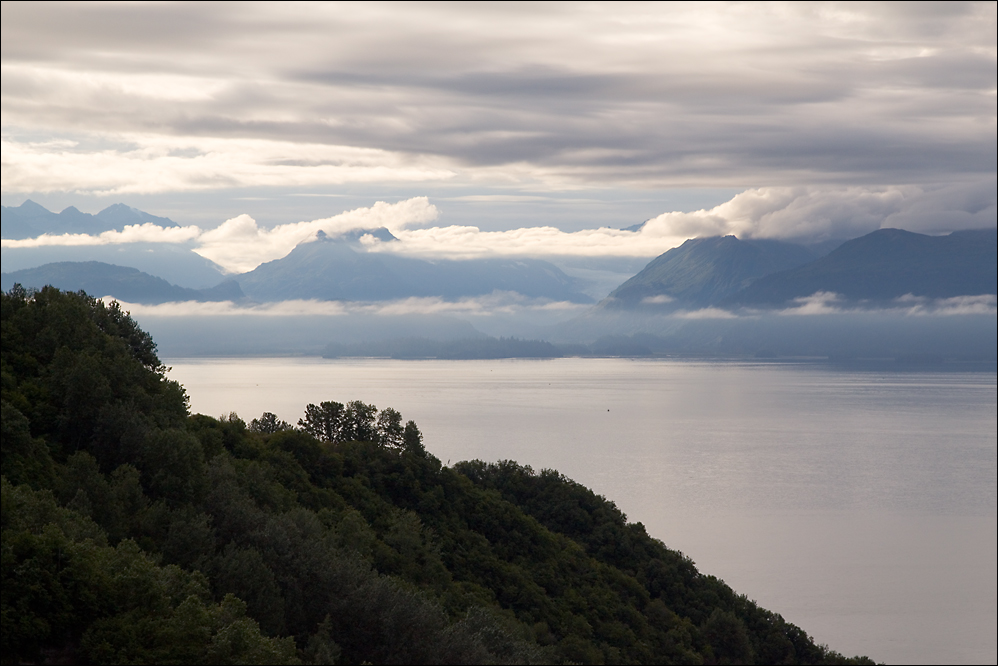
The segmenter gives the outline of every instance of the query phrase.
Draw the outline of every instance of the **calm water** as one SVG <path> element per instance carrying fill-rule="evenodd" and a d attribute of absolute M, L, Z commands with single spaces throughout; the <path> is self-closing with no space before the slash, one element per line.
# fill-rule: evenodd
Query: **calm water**
<path fill-rule="evenodd" d="M 878 661 L 916 663 L 995 663 L 998 658 L 998 529 L 996 525 L 996 377 L 994 373 L 885 373 L 841 371 L 818 365 L 606 359 L 564 359 L 548 361 L 437 361 L 308 359 L 169 360 L 172 377 L 187 386 L 193 410 L 217 416 L 234 410 L 247 420 L 269 410 L 294 424 L 308 402 L 358 400 L 396 408 L 421 426 L 428 449 L 444 461 L 514 459 L 537 469 L 551 467 L 605 495 L 653 535 L 693 558 L 699 567 L 805 629 L 818 640 L 845 654 L 867 654 Z"/>

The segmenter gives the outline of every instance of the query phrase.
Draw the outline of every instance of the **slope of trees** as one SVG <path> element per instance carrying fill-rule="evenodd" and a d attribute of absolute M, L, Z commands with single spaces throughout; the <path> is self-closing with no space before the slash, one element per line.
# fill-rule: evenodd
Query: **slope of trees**
<path fill-rule="evenodd" d="M 509 461 L 491 465 L 476 461 L 447 468 L 425 450 L 417 425 L 397 412 L 358 402 L 310 404 L 295 427 L 266 412 L 247 424 L 234 414 L 221 419 L 189 414 L 184 389 L 167 378 L 152 341 L 118 306 L 50 288 L 30 293 L 16 287 L 2 297 L 2 662 L 201 663 L 857 663 L 814 643 L 802 630 L 737 594 L 627 520 L 611 503 L 552 471 L 534 472 Z"/>

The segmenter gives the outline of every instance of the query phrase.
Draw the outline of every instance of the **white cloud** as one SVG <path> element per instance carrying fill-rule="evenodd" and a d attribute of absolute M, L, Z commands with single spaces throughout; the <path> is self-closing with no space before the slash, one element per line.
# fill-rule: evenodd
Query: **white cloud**
<path fill-rule="evenodd" d="M 672 314 L 671 316 L 681 319 L 731 319 L 738 318 L 738 315 L 726 310 L 718 308 L 709 307 L 693 311 L 680 311 Z"/>
<path fill-rule="evenodd" d="M 904 309 L 905 314 L 913 316 L 925 316 L 930 315 L 945 316 L 968 315 L 988 315 L 995 316 L 998 312 L 998 295 L 986 295 L 962 296 L 939 299 L 927 299 L 919 297 L 908 296 L 897 299 L 900 306 L 911 304 L 908 308 Z"/>
<path fill-rule="evenodd" d="M 262 263 L 286 256 L 298 244 L 313 239 L 319 230 L 332 235 L 356 229 L 387 227 L 399 231 L 411 226 L 431 223 L 438 215 L 438 210 L 424 197 L 415 197 L 395 203 L 377 202 L 373 205 L 348 211 L 326 218 L 281 225 L 268 229 L 260 228 L 253 218 L 245 214 L 227 220 L 214 229 L 203 231 L 196 226 L 178 227 L 161 227 L 151 223 L 127 226 L 121 231 L 107 231 L 98 235 L 76 234 L 52 235 L 46 234 L 30 239 L 4 239 L 0 242 L 4 248 L 20 248 L 75 245 L 79 246 L 136 243 L 193 243 L 195 251 L 233 273 L 239 273 L 251 270 Z M 370 239 L 364 238 L 365 243 L 370 245 Z"/>
<path fill-rule="evenodd" d="M 750 189 L 709 210 L 665 213 L 648 221 L 642 231 L 650 235 L 694 237 L 732 234 L 742 238 L 777 238 L 815 241 L 830 238 L 852 238 L 883 228 L 901 228 L 911 231 L 931 233 L 970 228 L 994 227 L 996 223 L 995 181 L 991 179 L 971 185 L 962 184 L 929 188 L 917 186 L 865 187 L 773 187 Z"/>
<path fill-rule="evenodd" d="M 243 272 L 251 270 L 262 263 L 286 256 L 295 246 L 312 238 L 321 230 L 331 235 L 360 228 L 376 228 L 403 229 L 408 226 L 430 222 L 438 216 L 438 210 L 424 197 L 417 197 L 392 204 L 377 202 L 372 207 L 352 210 L 331 217 L 311 221 L 280 225 L 269 229 L 261 229 L 253 218 L 245 214 L 225 221 L 221 226 L 201 234 L 196 252 L 233 272 Z"/>
<path fill-rule="evenodd" d="M 792 300 L 799 305 L 782 310 L 778 314 L 787 315 L 818 315 L 837 314 L 845 311 L 836 304 L 842 302 L 842 297 L 834 292 L 818 292 L 806 297 L 800 297 Z"/>
<path fill-rule="evenodd" d="M 483 257 L 524 256 L 528 257 L 591 256 L 651 257 L 662 253 L 686 240 L 683 236 L 655 236 L 605 227 L 566 233 L 554 227 L 532 227 L 501 231 L 483 231 L 473 226 L 449 226 L 393 231 L 402 243 L 377 243 L 370 246 L 371 250 L 397 253 L 428 258 L 446 258 L 465 259 Z"/>
<path fill-rule="evenodd" d="M 854 304 L 844 308 L 845 300 L 838 294 L 831 292 L 817 292 L 809 296 L 793 299 L 798 305 L 779 311 L 779 315 L 806 316 L 854 313 L 875 314 L 888 314 L 904 316 L 945 316 L 988 315 L 995 316 L 998 312 L 998 295 L 984 295 L 962 296 L 934 299 L 926 297 L 914 296 L 910 294 L 894 299 L 892 306 L 865 307 Z M 749 316 L 754 316 L 759 313 L 753 310 Z"/>
<path fill-rule="evenodd" d="M 149 222 L 139 225 L 126 225 L 121 231 L 110 230 L 95 236 L 86 234 L 68 234 L 54 235 L 44 234 L 35 238 L 25 239 L 1 239 L 0 244 L 5 248 L 23 248 L 49 246 L 67 246 L 110 245 L 132 243 L 185 243 L 198 238 L 203 233 L 198 226 L 172 227 L 163 227 Z"/>
<path fill-rule="evenodd" d="M 213 302 L 188 301 L 184 302 L 172 302 L 152 305 L 133 303 L 118 300 L 123 309 L 136 317 L 187 317 L 246 316 L 244 315 L 281 317 L 288 316 L 343 316 L 349 314 L 349 304 L 336 301 L 293 300 L 253 305 L 236 304 L 231 301 Z M 106 296 L 100 299 L 107 303 L 116 300 L 111 296 Z"/>
<path fill-rule="evenodd" d="M 420 298 L 415 297 L 388 302 L 359 305 L 356 311 L 370 314 L 389 315 L 431 314 L 482 317 L 517 314 L 532 312 L 561 313 L 567 315 L 584 311 L 591 306 L 570 302 L 526 297 L 516 292 L 497 291 L 487 295 L 448 301 L 438 297 Z"/>
<path fill-rule="evenodd" d="M 960 185 L 932 188 L 913 186 L 871 187 L 775 187 L 750 189 L 709 210 L 664 213 L 648 221 L 638 233 L 605 228 L 566 232 L 553 227 L 533 227 L 501 231 L 485 232 L 474 226 L 455 226 L 397 231 L 401 243 L 372 244 L 371 250 L 402 253 L 416 256 L 466 258 L 486 256 L 616 256 L 653 257 L 693 237 L 733 234 L 741 238 L 775 238 L 811 242 L 834 238 L 853 238 L 881 228 L 894 227 L 927 233 L 942 233 L 959 229 L 992 227 L 996 224 L 994 180 L 972 186 Z"/>
<path fill-rule="evenodd" d="M 450 301 L 438 297 L 410 298 L 380 302 L 359 302 L 304 300 L 293 300 L 249 305 L 230 302 L 177 302 L 148 305 L 119 301 L 123 309 L 138 318 L 207 317 L 286 317 L 299 316 L 332 317 L 367 316 L 394 317 L 414 315 L 452 316 L 481 323 L 491 317 L 538 315 L 558 315 L 559 320 L 583 313 L 592 306 L 575 303 L 526 297 L 514 292 L 499 292 Z M 843 307 L 841 297 L 834 293 L 820 292 L 808 297 L 795 299 L 798 305 L 774 313 L 786 316 L 819 316 L 853 314 L 911 317 L 996 316 L 998 312 L 998 295 L 965 296 L 939 299 L 919 297 L 903 297 L 895 300 L 895 306 L 864 308 L 855 306 Z M 754 310 L 739 312 L 710 307 L 692 311 L 679 311 L 657 317 L 663 322 L 673 319 L 684 320 L 754 319 L 771 312 Z M 102 300 L 108 303 L 114 298 L 106 295 Z"/>
<path fill-rule="evenodd" d="M 72 191 L 97 195 L 140 194 L 183 191 L 197 191 L 236 187 L 303 187 L 353 183 L 401 183 L 449 180 L 455 173 L 430 158 L 417 158 L 380 149 L 263 139 L 190 137 L 182 138 L 130 133 L 108 133 L 87 137 L 90 143 L 114 144 L 83 149 L 78 142 L 24 141 L 11 136 L 3 138 L 0 168 L 4 193 Z"/>
<path fill-rule="evenodd" d="M 251 305 L 237 304 L 230 301 L 218 302 L 177 302 L 147 305 L 119 301 L 123 309 L 138 317 L 176 317 L 263 316 L 269 317 L 306 316 L 336 317 L 354 315 L 394 316 L 417 315 L 450 315 L 470 317 L 484 317 L 530 313 L 562 313 L 568 315 L 581 312 L 590 306 L 575 303 L 536 298 L 529 298 L 517 293 L 497 291 L 487 295 L 448 301 L 438 297 L 422 298 L 411 298 L 380 302 L 353 302 L 306 300 L 291 300 Z M 109 302 L 114 298 L 106 295 L 102 300 Z"/>

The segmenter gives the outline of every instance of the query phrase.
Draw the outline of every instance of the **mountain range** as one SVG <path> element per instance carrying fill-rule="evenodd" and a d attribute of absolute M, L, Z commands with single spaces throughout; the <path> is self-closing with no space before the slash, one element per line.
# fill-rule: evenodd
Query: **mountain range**
<path fill-rule="evenodd" d="M 945 236 L 930 236 L 897 229 L 882 229 L 845 243 L 829 254 L 804 265 L 764 276 L 737 293 L 719 301 L 722 306 L 778 306 L 818 292 L 833 292 L 849 301 L 886 302 L 908 295 L 931 298 L 995 294 L 998 275 L 998 231 L 991 229 L 957 231 Z"/>
<path fill-rule="evenodd" d="M 53 263 L 83 263 L 93 261 L 119 266 L 134 268 L 184 288 L 201 289 L 213 287 L 229 277 L 222 267 L 196 253 L 187 244 L 155 243 L 127 243 L 99 245 L 64 245 L 29 247 L 0 247 L 3 270 L 9 272 L 35 268 Z"/>
<path fill-rule="evenodd" d="M 331 238 L 322 231 L 284 256 L 240 275 L 231 275 L 184 244 L 143 243 L 91 246 L 3 247 L 4 289 L 16 282 L 36 288 L 50 283 L 61 288 L 113 296 L 129 302 L 154 303 L 181 300 L 239 300 L 265 302 L 299 299 L 358 301 L 379 301 L 431 296 L 451 300 L 510 291 L 526 297 L 584 304 L 594 302 L 578 281 L 550 262 L 537 259 L 424 260 L 387 252 L 370 252 L 359 240 L 370 233 L 388 246 L 398 241 L 387 229 L 357 229 Z M 996 293 L 997 237 L 995 229 L 957 231 L 945 236 L 930 236 L 894 229 L 882 229 L 858 238 L 807 246 L 783 241 L 725 236 L 692 239 L 652 260 L 639 272 L 623 282 L 598 304 L 592 314 L 607 318 L 623 312 L 654 314 L 714 308 L 730 310 L 780 308 L 821 291 L 858 304 L 881 304 L 908 295 L 933 299 Z M 149 222 L 176 227 L 173 221 L 117 203 L 92 216 L 70 207 L 57 214 L 29 200 L 17 207 L 3 207 L 3 236 L 7 238 L 44 233 L 97 233 L 129 224 Z"/>
<path fill-rule="evenodd" d="M 772 240 L 742 240 L 730 235 L 691 239 L 654 259 L 641 271 L 614 290 L 601 305 L 610 308 L 632 308 L 641 306 L 706 307 L 738 292 L 760 277 L 802 265 L 816 259 L 816 254 L 804 246 Z"/>
<path fill-rule="evenodd" d="M 59 262 L 3 274 L 0 283 L 6 292 L 16 283 L 26 286 L 38 288 L 48 285 L 69 291 L 83 290 L 96 297 L 110 296 L 126 302 L 149 304 L 184 301 L 222 301 L 243 299 L 244 295 L 236 282 L 230 279 L 208 289 L 191 289 L 177 286 L 159 278 L 133 268 L 93 261 L 85 262 Z"/>
<path fill-rule="evenodd" d="M 779 307 L 819 292 L 835 293 L 844 300 L 879 304 L 908 295 L 930 298 L 996 294 L 997 234 L 995 229 L 957 231 L 945 236 L 931 236 L 895 229 L 882 229 L 843 243 L 822 257 L 809 247 L 770 240 L 743 240 L 730 236 L 692 239 L 652 260 L 644 269 L 615 290 L 597 306 L 604 310 L 639 310 L 661 312 L 706 308 Z"/>
<path fill-rule="evenodd" d="M 227 273 L 222 267 L 195 253 L 189 244 L 139 242 L 135 243 L 84 245 L 45 245 L 29 247 L 13 247 L 6 245 L 0 249 L 4 271 L 9 273 L 56 263 L 98 262 L 136 269 L 183 288 L 204 289 L 214 287 L 227 278 Z M 71 206 L 57 214 L 30 200 L 16 207 L 2 207 L 2 226 L 0 236 L 6 240 L 20 240 L 43 235 L 81 234 L 98 235 L 106 231 L 123 229 L 127 225 L 151 223 L 164 227 L 177 227 L 177 223 L 165 217 L 159 217 L 120 203 L 109 206 L 94 215 L 82 212 Z M 63 280 L 71 279 L 69 266 L 59 270 Z M 90 275 L 91 271 L 85 270 L 83 275 Z"/>
<path fill-rule="evenodd" d="M 578 303 L 595 302 L 583 289 L 584 282 L 569 276 L 551 262 L 534 259 L 424 260 L 400 256 L 387 252 L 368 252 L 358 241 L 368 234 L 386 243 L 398 241 L 386 228 L 351 230 L 331 238 L 320 231 L 316 238 L 298 245 L 290 254 L 241 275 L 231 275 L 184 244 L 136 243 L 107 245 L 3 247 L 4 287 L 17 282 L 37 288 L 49 283 L 70 290 L 83 289 L 137 303 L 158 303 L 170 300 L 218 300 L 221 296 L 267 302 L 295 299 L 378 301 L 418 297 L 453 299 L 486 295 L 496 292 L 514 292 L 527 297 Z M 29 200 L 17 207 L 3 207 L 3 238 L 15 239 L 48 234 L 77 233 L 95 234 L 127 224 L 151 222 L 165 226 L 177 226 L 174 222 L 118 203 L 92 216 L 70 207 L 56 214 Z M 239 286 L 221 284 L 234 279 Z"/>
<path fill-rule="evenodd" d="M 515 292 L 527 297 L 584 303 L 592 302 L 592 298 L 581 292 L 573 279 L 549 262 L 532 259 L 423 260 L 386 253 L 365 252 L 348 237 L 330 237 L 320 232 L 317 240 L 300 244 L 285 257 L 264 264 L 235 278 L 249 298 L 260 301 L 295 299 L 380 301 L 414 297 L 437 297 L 452 299 L 490 294 L 496 291 Z M 387 230 L 373 230 L 373 233 L 387 234 Z"/>
<path fill-rule="evenodd" d="M 96 214 L 83 213 L 73 206 L 68 207 L 59 213 L 55 213 L 28 199 L 18 207 L 0 207 L 0 237 L 7 239 L 18 239 L 33 238 L 45 233 L 55 235 L 68 234 L 99 234 L 105 231 L 122 228 L 127 225 L 150 223 L 165 227 L 180 226 L 168 218 L 152 215 L 121 203 L 111 205 Z"/>

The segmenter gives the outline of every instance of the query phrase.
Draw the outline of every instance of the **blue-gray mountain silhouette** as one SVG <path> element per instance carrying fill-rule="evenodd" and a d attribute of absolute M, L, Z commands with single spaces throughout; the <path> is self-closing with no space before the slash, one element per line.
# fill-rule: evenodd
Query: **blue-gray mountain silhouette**
<path fill-rule="evenodd" d="M 151 223 L 165 227 L 179 226 L 168 218 L 155 216 L 120 203 L 109 206 L 95 215 L 83 213 L 72 205 L 57 214 L 28 199 L 18 207 L 0 207 L 0 237 L 7 239 L 18 239 L 33 238 L 46 233 L 56 235 L 67 234 L 98 234 L 110 230 L 119 230 L 128 225 Z"/>
<path fill-rule="evenodd" d="M 731 235 L 691 239 L 652 260 L 644 269 L 618 287 L 599 305 L 611 309 L 649 307 L 663 309 L 708 307 L 738 292 L 762 276 L 804 264 L 815 259 L 816 253 L 801 245 L 772 240 L 741 240 Z"/>
<path fill-rule="evenodd" d="M 53 245 L 34 247 L 5 247 L 0 250 L 4 271 L 9 272 L 38 267 L 52 263 L 97 261 L 102 263 L 134 268 L 182 287 L 200 289 L 213 287 L 225 279 L 227 274 L 219 265 L 195 253 L 187 244 L 159 243 L 123 243 L 102 245 Z"/>
<path fill-rule="evenodd" d="M 826 256 L 802 266 L 765 276 L 722 302 L 726 306 L 775 306 L 819 292 L 833 292 L 849 300 L 883 302 L 907 295 L 941 298 L 969 295 L 995 294 L 998 275 L 998 230 L 990 229 L 957 231 L 945 236 L 930 236 L 897 229 L 883 229 L 847 242 Z"/>
<path fill-rule="evenodd" d="M 532 259 L 422 260 L 381 252 L 365 252 L 348 237 L 331 238 L 322 233 L 315 241 L 300 244 L 285 257 L 261 265 L 254 270 L 236 277 L 242 289 L 249 298 L 260 301 L 296 299 L 379 301 L 411 297 L 461 298 L 489 294 L 495 291 L 512 291 L 525 296 L 583 303 L 593 300 L 578 289 L 574 280 L 549 262 Z M 358 237 L 370 230 L 353 234 Z"/>
<path fill-rule="evenodd" d="M 245 297 L 234 280 L 228 280 L 208 289 L 190 289 L 177 286 L 162 279 L 132 268 L 92 261 L 88 262 L 60 262 L 2 274 L 2 289 L 6 291 L 16 282 L 25 287 L 39 288 L 49 285 L 69 291 L 84 291 L 95 297 L 111 296 L 125 302 L 148 304 L 182 301 L 216 301 L 239 300 Z"/>

